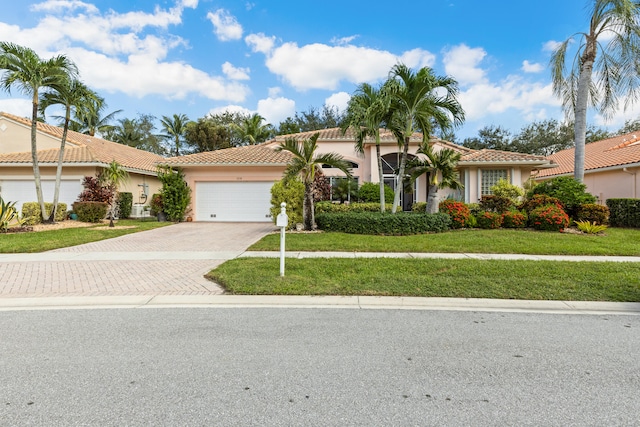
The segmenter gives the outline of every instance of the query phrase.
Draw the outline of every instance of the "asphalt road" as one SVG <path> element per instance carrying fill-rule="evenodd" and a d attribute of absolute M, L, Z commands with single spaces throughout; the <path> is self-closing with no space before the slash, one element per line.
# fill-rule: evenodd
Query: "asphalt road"
<path fill-rule="evenodd" d="M 75 425 L 340 426 L 414 425 L 585 426 L 640 425 L 640 316 L 577 315 L 384 310 L 265 308 L 147 308 L 0 312 L 0 426 L 32 425 L 41 426 Z"/>

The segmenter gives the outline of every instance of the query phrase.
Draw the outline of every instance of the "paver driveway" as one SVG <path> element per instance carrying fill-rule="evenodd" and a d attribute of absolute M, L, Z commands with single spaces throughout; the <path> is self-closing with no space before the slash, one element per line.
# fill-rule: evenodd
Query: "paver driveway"
<path fill-rule="evenodd" d="M 35 254 L 0 255 L 0 297 L 89 296 L 139 295 L 209 295 L 222 293 L 222 288 L 202 277 L 205 273 L 225 261 L 241 254 L 247 247 L 276 228 L 270 223 L 180 223 L 174 225 L 97 242 Z"/>

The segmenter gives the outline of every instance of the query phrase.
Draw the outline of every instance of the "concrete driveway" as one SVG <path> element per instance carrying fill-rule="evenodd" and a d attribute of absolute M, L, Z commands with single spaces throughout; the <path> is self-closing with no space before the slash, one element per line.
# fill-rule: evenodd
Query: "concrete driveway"
<path fill-rule="evenodd" d="M 271 223 L 181 223 L 170 226 L 97 242 L 35 254 L 0 254 L 0 297 L 96 296 L 153 295 L 215 295 L 224 292 L 220 287 L 204 278 L 203 275 L 226 260 L 234 258 L 244 252 L 249 246 L 276 229 Z"/>

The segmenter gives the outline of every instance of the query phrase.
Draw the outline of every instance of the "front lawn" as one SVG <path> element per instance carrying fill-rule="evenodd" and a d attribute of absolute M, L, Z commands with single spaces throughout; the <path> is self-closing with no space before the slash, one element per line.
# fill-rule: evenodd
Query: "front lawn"
<path fill-rule="evenodd" d="M 566 233 L 503 229 L 493 230 L 470 229 L 466 230 L 455 230 L 443 233 L 403 236 L 378 236 L 337 233 L 287 233 L 286 238 L 286 251 L 331 251 L 362 252 L 421 252 L 444 253 L 482 253 L 559 255 L 640 256 L 640 230 L 634 229 L 608 228 L 604 235 L 582 235 Z M 266 236 L 248 249 L 254 251 L 279 251 L 279 233 Z"/>
<path fill-rule="evenodd" d="M 0 253 L 27 253 L 40 252 L 82 244 L 106 239 L 165 226 L 173 224 L 169 222 L 130 220 L 117 220 L 117 227 L 112 228 L 106 227 L 106 224 L 98 224 L 89 227 L 71 228 L 64 228 L 55 230 L 24 232 L 4 234 L 0 233 Z"/>
<path fill-rule="evenodd" d="M 225 288 L 230 294 L 271 295 L 354 295 L 483 298 L 544 300 L 599 301 L 640 302 L 640 263 L 525 261 L 419 259 L 347 259 L 341 258 L 287 259 L 285 277 L 279 277 L 279 258 L 241 258 L 228 261 L 209 273 L 208 277 Z"/>

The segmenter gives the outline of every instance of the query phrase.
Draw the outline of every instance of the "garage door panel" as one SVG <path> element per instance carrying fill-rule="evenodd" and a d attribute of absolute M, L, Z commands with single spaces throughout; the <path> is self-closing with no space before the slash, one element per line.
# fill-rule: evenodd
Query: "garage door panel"
<path fill-rule="evenodd" d="M 37 197 L 35 187 L 35 182 L 32 180 L 3 180 L 0 184 L 0 194 L 5 201 L 9 201 L 16 202 L 16 208 L 20 211 L 24 202 L 37 202 Z M 62 179 L 60 185 L 59 202 L 66 203 L 68 209 L 71 209 L 71 205 L 76 201 L 83 188 L 80 180 L 76 179 L 72 180 L 68 180 Z M 55 180 L 41 180 L 43 196 L 45 202 L 52 202 L 55 188 Z"/>
<path fill-rule="evenodd" d="M 196 182 L 196 220 L 201 221 L 234 222 L 271 222 L 269 213 L 270 207 L 270 190 L 273 184 L 272 182 Z"/>

